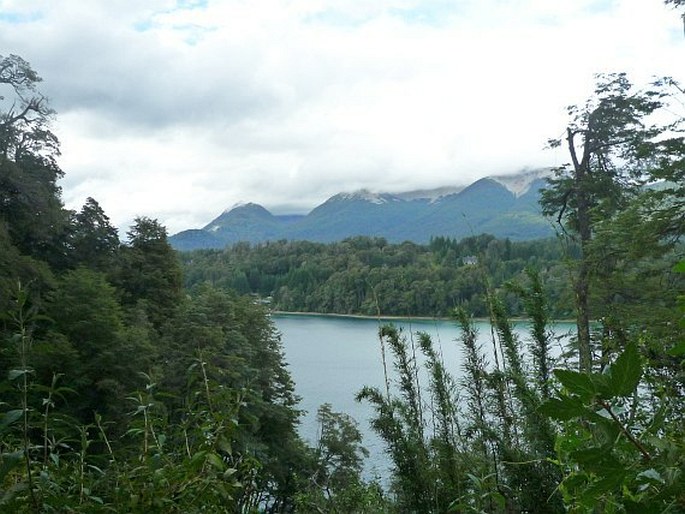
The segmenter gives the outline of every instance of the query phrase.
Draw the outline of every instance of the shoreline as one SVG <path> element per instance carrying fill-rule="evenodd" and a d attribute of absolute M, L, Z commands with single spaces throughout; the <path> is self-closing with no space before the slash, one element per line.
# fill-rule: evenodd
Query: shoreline
<path fill-rule="evenodd" d="M 302 316 L 323 317 L 333 317 L 372 320 L 410 320 L 412 319 L 426 321 L 431 321 L 435 320 L 444 321 L 449 321 L 453 318 L 447 317 L 410 316 L 387 315 L 373 316 L 371 315 L 355 314 L 325 313 L 317 312 L 288 311 L 271 310 L 269 312 L 276 315 Z M 476 320 L 485 320 L 485 318 L 473 318 Z"/>
<path fill-rule="evenodd" d="M 390 315 L 370 316 L 372 315 L 310 312 L 293 311 L 269 310 L 270 314 L 278 315 L 293 316 L 328 317 L 368 320 L 386 320 L 390 321 L 399 320 L 438 321 L 447 322 L 456 320 L 451 317 L 408 316 Z M 576 319 L 559 319 L 557 320 L 549 320 L 553 323 L 574 323 Z M 511 317 L 509 321 L 516 322 L 529 322 L 531 318 L 525 318 Z M 490 322 L 490 318 L 484 317 L 474 317 L 472 321 L 479 322 Z"/>

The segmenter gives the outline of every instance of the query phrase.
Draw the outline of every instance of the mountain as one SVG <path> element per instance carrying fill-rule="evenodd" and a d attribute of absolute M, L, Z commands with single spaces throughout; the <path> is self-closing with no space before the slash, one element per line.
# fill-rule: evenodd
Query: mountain
<path fill-rule="evenodd" d="M 241 241 L 254 243 L 282 239 L 332 242 L 355 236 L 370 236 L 383 237 L 392 242 L 412 241 L 426 244 L 433 235 L 459 238 L 482 233 L 518 240 L 533 239 L 550 236 L 553 232 L 550 223 L 541 215 L 538 203 L 540 192 L 550 171 L 543 169 L 523 172 L 516 175 L 485 177 L 465 187 L 447 187 L 394 194 L 388 193 L 376 193 L 366 190 L 336 194 L 305 215 L 275 216 L 262 206 L 252 203 L 237 205 L 227 210 L 203 228 L 187 230 L 171 236 L 170 241 L 177 250 L 188 250 L 200 248 L 219 248 Z"/>
<path fill-rule="evenodd" d="M 257 204 L 249 203 L 236 205 L 232 209 L 224 211 L 221 215 L 202 229 L 220 240 L 229 242 L 246 241 L 251 243 L 275 239 L 279 239 L 284 225 L 284 221 L 273 215 L 265 208 Z"/>

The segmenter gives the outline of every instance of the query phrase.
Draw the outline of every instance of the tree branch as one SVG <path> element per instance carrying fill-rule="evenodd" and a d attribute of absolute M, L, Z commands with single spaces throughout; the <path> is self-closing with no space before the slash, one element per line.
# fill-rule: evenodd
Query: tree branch
<path fill-rule="evenodd" d="M 620 430 L 626 437 L 640 452 L 645 460 L 651 460 L 651 456 L 647 450 L 641 442 L 634 437 L 613 412 L 609 404 L 605 401 L 600 401 L 599 403 L 602 408 L 606 411 L 615 422 L 618 426 Z"/>

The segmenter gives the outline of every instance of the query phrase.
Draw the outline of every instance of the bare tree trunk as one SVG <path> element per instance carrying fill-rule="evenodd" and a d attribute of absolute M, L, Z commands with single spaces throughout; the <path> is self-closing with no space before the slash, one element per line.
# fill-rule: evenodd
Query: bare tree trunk
<path fill-rule="evenodd" d="M 590 320 L 588 296 L 589 296 L 589 267 L 584 250 L 581 250 L 581 257 L 575 287 L 575 295 L 577 315 L 577 331 L 579 358 L 579 370 L 583 372 L 589 372 L 592 368 L 592 356 L 591 352 L 589 324 Z M 581 249 L 583 245 L 581 242 Z"/>
<path fill-rule="evenodd" d="M 590 372 L 592 368 L 592 359 L 590 339 L 589 284 L 590 269 L 588 260 L 587 247 L 592 237 L 590 222 L 590 206 L 586 188 L 586 182 L 590 156 L 587 139 L 584 144 L 582 160 L 578 159 L 574 142 L 575 133 L 569 129 L 567 139 L 574 167 L 574 183 L 577 203 L 576 207 L 577 227 L 580 240 L 581 255 L 574 289 L 577 315 L 577 330 L 579 361 L 579 371 Z"/>

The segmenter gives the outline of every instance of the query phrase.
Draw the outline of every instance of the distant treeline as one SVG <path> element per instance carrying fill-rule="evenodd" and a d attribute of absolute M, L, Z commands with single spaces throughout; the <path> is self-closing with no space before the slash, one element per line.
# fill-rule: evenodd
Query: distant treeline
<path fill-rule="evenodd" d="M 270 297 L 274 309 L 288 311 L 375 315 L 448 316 L 458 305 L 477 316 L 488 316 L 488 310 L 485 299 L 485 276 L 493 289 L 505 289 L 507 282 L 523 280 L 527 268 L 536 268 L 547 287 L 548 300 L 556 317 L 569 317 L 573 311 L 572 293 L 568 284 L 566 260 L 575 250 L 561 244 L 555 239 L 514 242 L 489 235 L 478 235 L 459 240 L 443 237 L 433 237 L 427 246 L 413 243 L 390 244 L 383 238 L 355 237 L 334 244 L 282 241 L 257 244 L 239 243 L 223 250 L 199 250 L 181 254 L 186 286 L 192 288 L 207 282 L 217 287 L 234 290 L 241 294 L 254 294 L 264 298 Z M 511 314 L 523 315 L 522 303 L 515 294 L 505 294 Z"/>

